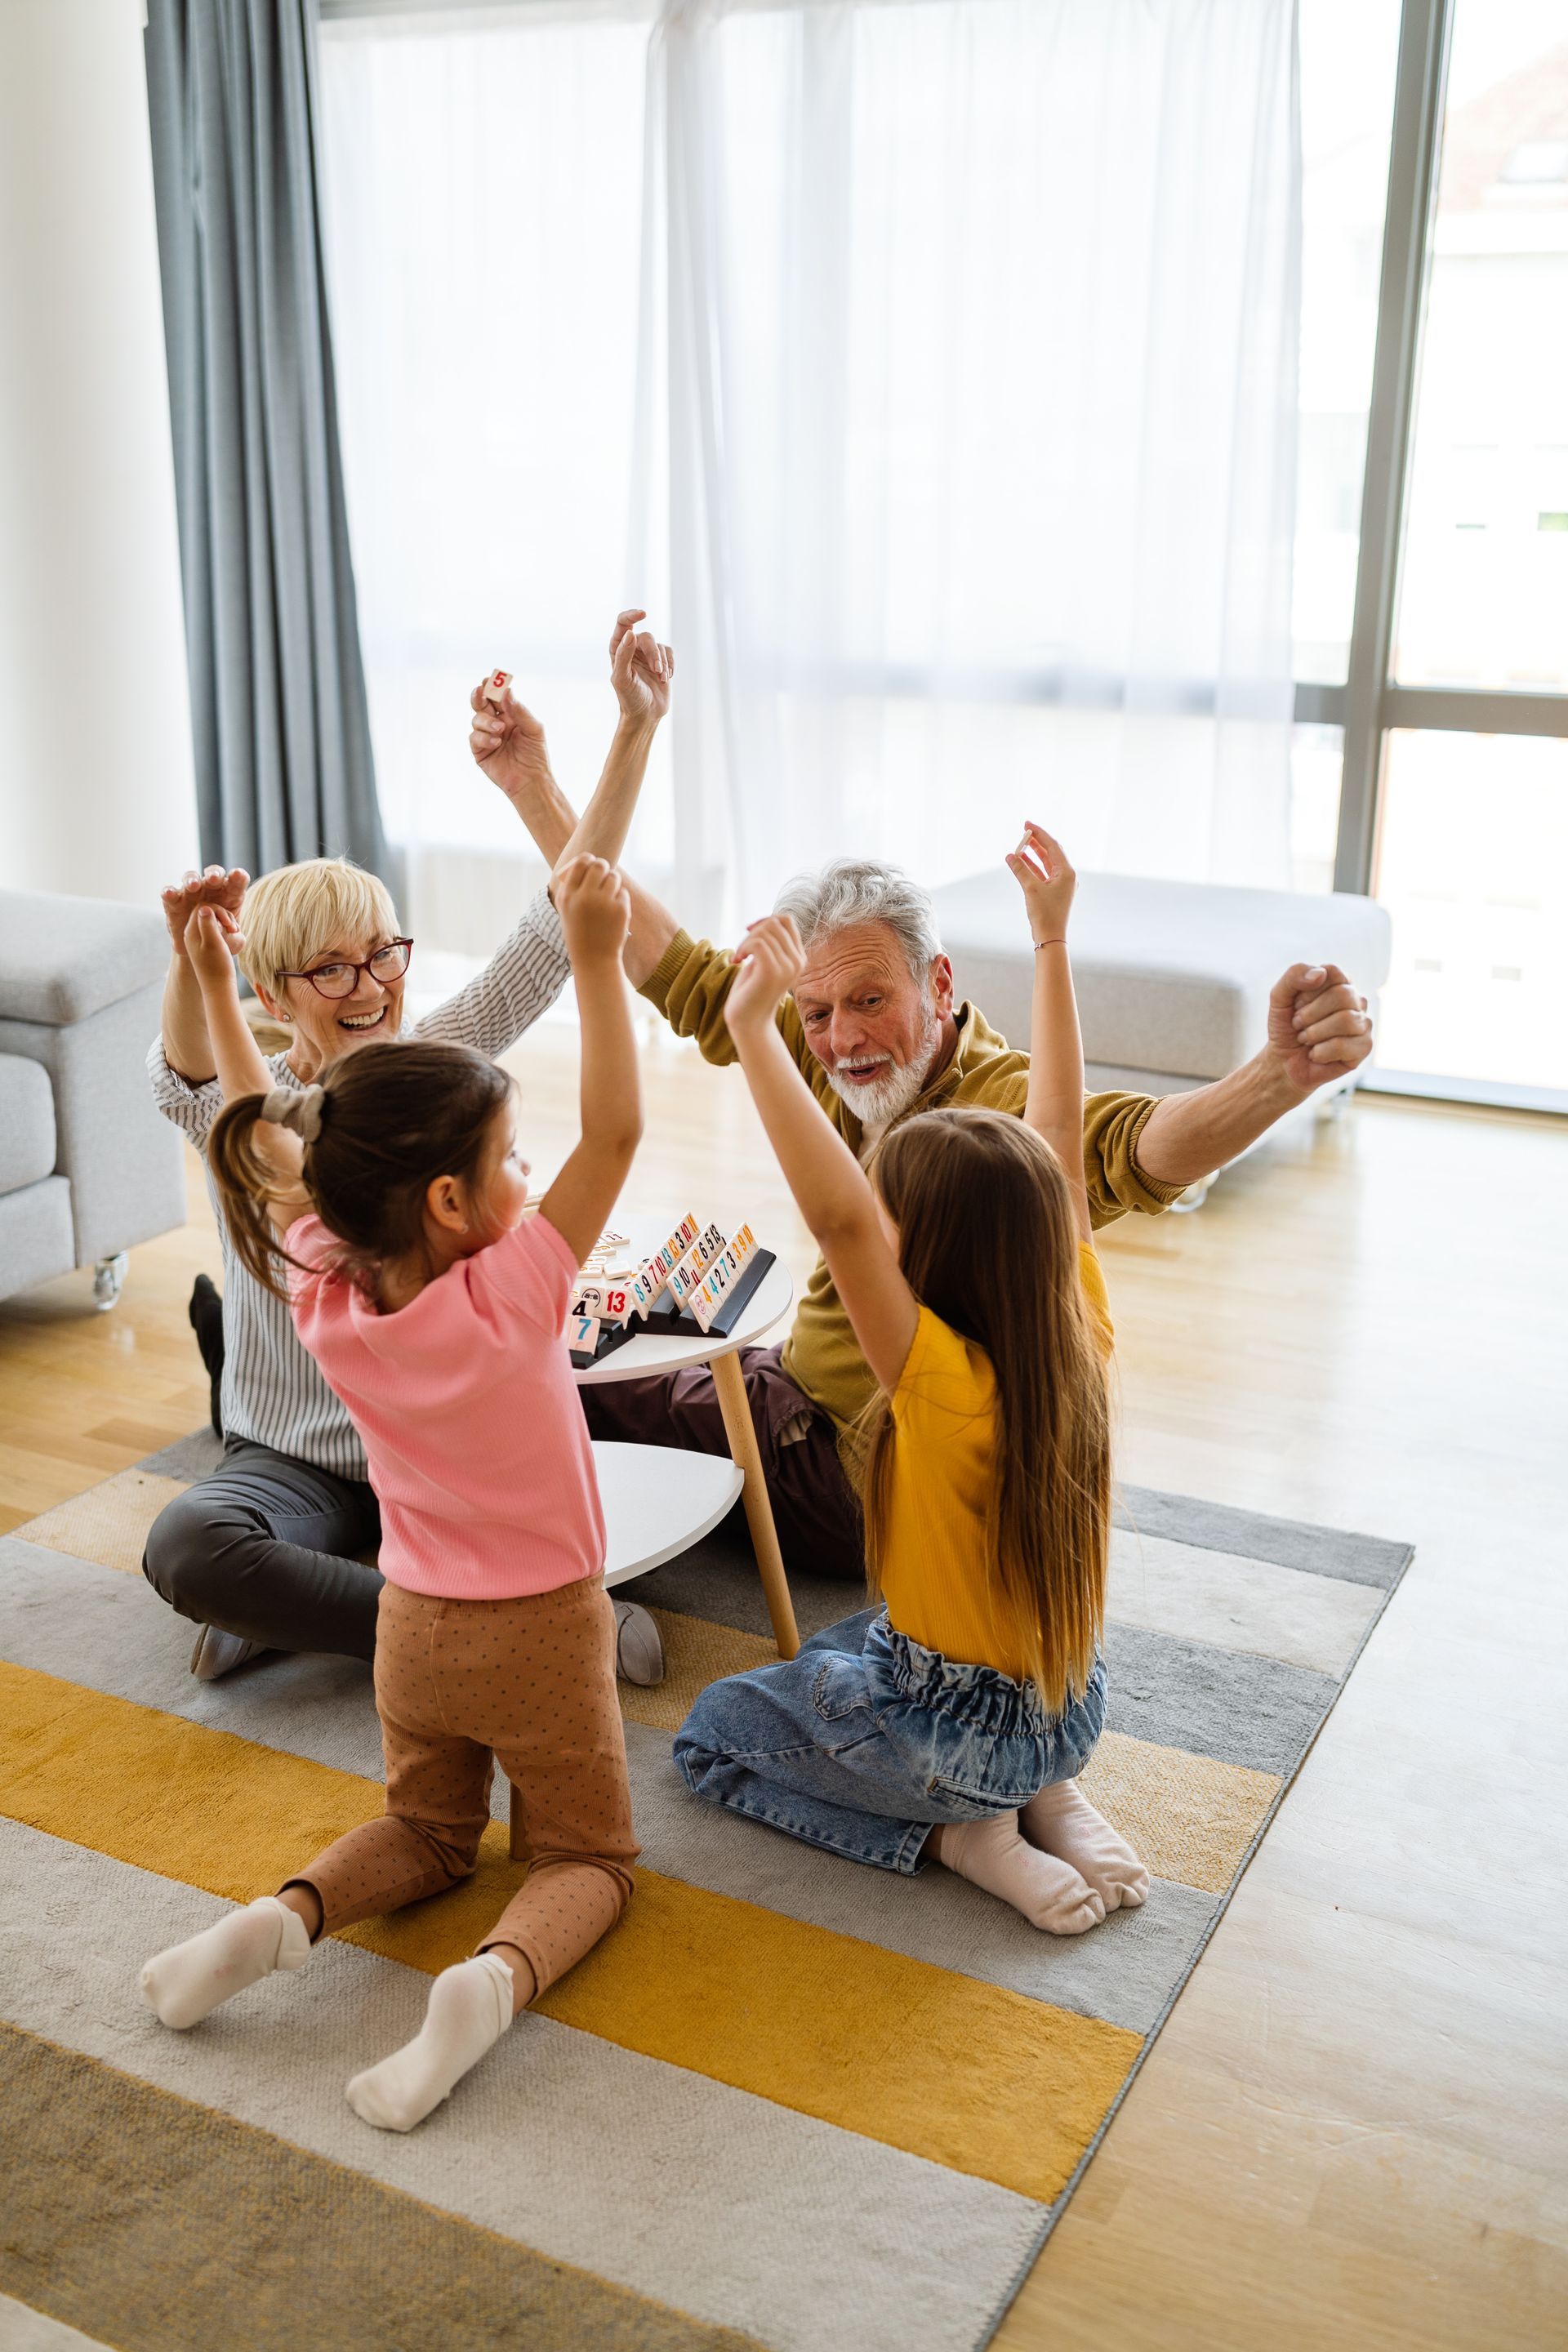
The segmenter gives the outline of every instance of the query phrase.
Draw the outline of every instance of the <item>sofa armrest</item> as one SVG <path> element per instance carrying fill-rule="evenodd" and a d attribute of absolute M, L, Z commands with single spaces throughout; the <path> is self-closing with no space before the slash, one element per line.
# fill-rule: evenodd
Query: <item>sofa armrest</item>
<path fill-rule="evenodd" d="M 77 1265 L 89 1264 L 184 1223 L 186 1215 L 182 1140 L 153 1107 L 144 1067 L 148 1044 L 158 1026 L 162 981 L 155 978 L 87 1016 L 62 1025 L 0 1018 L 0 1052 L 26 1055 L 44 1066 L 52 1082 L 58 1139 L 58 1172 L 69 1180 Z"/>

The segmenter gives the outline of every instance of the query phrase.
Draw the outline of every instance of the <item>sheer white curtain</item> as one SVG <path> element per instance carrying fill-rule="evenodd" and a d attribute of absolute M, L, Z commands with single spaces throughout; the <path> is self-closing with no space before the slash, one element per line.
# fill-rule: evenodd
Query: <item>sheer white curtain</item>
<path fill-rule="evenodd" d="M 420 740 L 421 647 L 468 631 L 476 672 L 498 640 L 540 690 L 593 694 L 605 616 L 625 591 L 667 616 L 679 653 L 672 778 L 655 791 L 646 849 L 678 868 L 682 908 L 709 922 L 756 912 L 785 873 L 844 848 L 896 856 L 933 882 L 993 861 L 1026 808 L 1058 826 L 1084 866 L 1286 883 L 1300 211 L 1293 0 L 828 0 L 798 6 L 674 0 L 655 26 L 591 15 L 421 36 L 382 29 L 330 43 L 330 180 L 350 479 L 374 708 L 396 709 L 404 741 Z M 429 787 L 411 772 L 405 799 L 429 823 Z M 477 331 L 499 306 L 506 319 L 500 350 Z"/>
<path fill-rule="evenodd" d="M 627 599 L 627 540 L 633 503 L 646 72 L 650 16 L 531 6 L 513 22 L 353 17 L 322 26 L 324 205 L 346 481 L 378 777 L 387 833 L 408 852 L 411 920 L 428 977 L 428 947 L 486 953 L 517 907 L 527 839 L 515 814 L 476 770 L 466 749 L 468 693 L 488 667 L 506 667 L 545 720 L 557 775 L 579 801 L 595 779 L 615 721 L 605 648 L 616 610 Z M 657 751 L 637 844 L 643 866 L 668 869 L 672 855 L 668 745 Z"/>

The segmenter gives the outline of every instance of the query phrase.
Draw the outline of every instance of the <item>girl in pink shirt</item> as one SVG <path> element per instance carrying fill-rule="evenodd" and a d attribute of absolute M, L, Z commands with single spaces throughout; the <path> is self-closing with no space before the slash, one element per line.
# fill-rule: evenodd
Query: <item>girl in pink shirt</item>
<path fill-rule="evenodd" d="M 282 1887 L 146 1963 L 142 1990 L 164 2024 L 185 2028 L 264 1975 L 301 1966 L 321 1936 L 455 1885 L 474 1873 L 496 1757 L 516 1790 L 531 1857 L 528 1877 L 475 1956 L 436 1978 L 424 2028 L 411 2043 L 350 2081 L 348 2100 L 368 2123 L 406 2131 L 440 2102 L 526 2004 L 586 1952 L 617 1920 L 631 1893 L 635 1843 L 615 1672 L 615 1617 L 603 1586 L 605 1532 L 590 1444 L 570 1370 L 563 1328 L 579 1267 L 611 1212 L 642 1132 L 637 1064 L 621 962 L 631 911 L 620 876 L 596 857 L 580 857 L 555 877 L 554 891 L 576 984 L 582 1022 L 582 1138 L 534 1216 L 525 1220 L 528 1167 L 518 1157 L 511 1082 L 480 1054 L 436 1043 L 389 1044 L 333 1064 L 321 1087 L 275 1091 L 237 1002 L 231 947 L 208 909 L 187 935 L 227 1106 L 213 1132 L 209 1157 L 238 1255 L 258 1279 L 288 1295 L 297 1330 L 361 1433 L 384 1522 L 374 1680 L 386 1764 L 385 1815 L 342 1836 Z"/>

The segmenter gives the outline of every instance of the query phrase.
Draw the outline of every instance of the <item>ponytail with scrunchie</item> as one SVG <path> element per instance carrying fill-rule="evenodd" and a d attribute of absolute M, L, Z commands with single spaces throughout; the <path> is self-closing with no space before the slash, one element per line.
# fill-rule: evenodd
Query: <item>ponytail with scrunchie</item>
<path fill-rule="evenodd" d="M 268 1092 L 242 1096 L 224 1108 L 208 1140 L 207 1159 L 235 1253 L 247 1272 L 275 1296 L 287 1296 L 283 1272 L 287 1262 L 269 1213 L 269 1202 L 278 1197 L 280 1181 L 275 1161 L 259 1149 L 256 1129 L 262 1123 L 284 1129 L 299 1137 L 309 1150 L 321 1134 L 327 1095 L 322 1086 L 273 1086 Z M 314 1201 L 313 1188 L 307 1180 L 305 1190 Z"/>
<path fill-rule="evenodd" d="M 258 1117 L 268 1123 L 279 1125 L 298 1135 L 305 1144 L 314 1143 L 321 1134 L 327 1097 L 324 1089 L 319 1083 L 301 1088 L 278 1087 L 270 1090 L 261 1100 Z"/>

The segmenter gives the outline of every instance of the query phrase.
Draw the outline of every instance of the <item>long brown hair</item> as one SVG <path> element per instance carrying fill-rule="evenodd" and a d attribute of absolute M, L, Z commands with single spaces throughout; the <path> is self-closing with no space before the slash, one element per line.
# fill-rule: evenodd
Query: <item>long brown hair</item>
<path fill-rule="evenodd" d="M 429 1185 L 444 1175 L 471 1181 L 480 1168 L 494 1119 L 510 1094 L 510 1081 L 491 1061 L 464 1045 L 414 1041 L 374 1045 L 335 1062 L 324 1078 L 319 1132 L 304 1145 L 302 1183 L 312 1207 L 339 1244 L 333 1265 L 372 1296 L 379 1269 L 388 1260 L 417 1256 L 425 1248 L 424 1204 Z M 286 1295 L 281 1268 L 287 1261 L 268 1215 L 267 1200 L 279 1190 L 277 1175 L 258 1150 L 256 1134 L 266 1096 L 239 1097 L 223 1110 L 211 1133 L 208 1159 L 235 1250 L 245 1269 L 275 1295 Z"/>
<path fill-rule="evenodd" d="M 952 1108 L 923 1112 L 892 1129 L 873 1159 L 871 1178 L 900 1234 L 900 1267 L 920 1302 L 987 1356 L 996 1381 L 996 1463 L 988 1516 L 989 1562 L 997 1620 L 1017 1625 L 1029 1675 L 1053 1714 L 1085 1689 L 1102 1633 L 1110 1510 L 1110 1403 L 1106 1369 L 1091 1324 L 1079 1273 L 1078 1233 L 1066 1179 L 1052 1149 L 1019 1118 L 986 1109 Z M 870 1590 L 880 1590 L 893 1431 L 889 1400 L 879 1393 L 862 1420 L 861 1480 Z"/>

